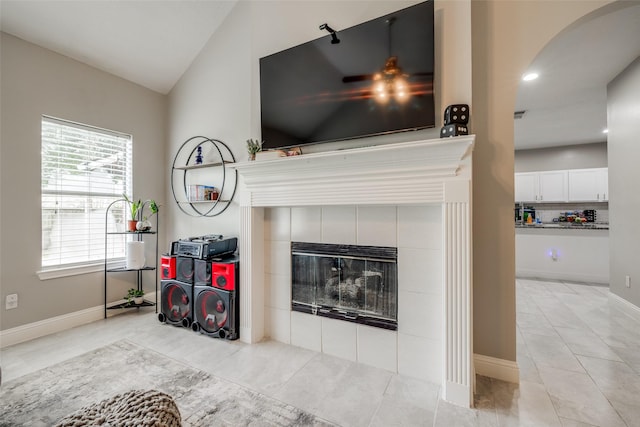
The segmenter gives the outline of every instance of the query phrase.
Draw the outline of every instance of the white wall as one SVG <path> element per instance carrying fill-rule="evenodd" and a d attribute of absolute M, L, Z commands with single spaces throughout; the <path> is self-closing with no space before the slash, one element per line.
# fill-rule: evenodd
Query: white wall
<path fill-rule="evenodd" d="M 218 139 L 229 145 L 236 159 L 246 161 L 245 139 L 257 137 L 251 130 L 251 74 L 252 70 L 251 55 L 251 21 L 249 17 L 250 3 L 239 2 L 169 94 L 168 135 L 165 167 L 167 180 L 171 179 L 171 166 L 178 149 L 184 141 L 193 136 L 203 136 Z M 237 237 L 239 226 L 237 202 L 232 204 L 224 214 L 213 218 L 191 217 L 180 211 L 174 201 L 167 182 L 167 199 L 171 201 L 168 205 L 169 220 L 167 235 L 169 241 L 187 237 L 214 233 Z"/>
<path fill-rule="evenodd" d="M 265 329 L 266 335 L 276 340 L 436 383 L 442 382 L 442 315 L 443 300 L 442 287 L 442 215 L 440 206 L 400 207 L 363 207 L 341 206 L 336 207 L 274 208 L 265 210 Z M 291 311 L 291 241 L 398 247 L 398 332 Z"/>
<path fill-rule="evenodd" d="M 144 198 L 153 198 L 163 206 L 167 204 L 164 197 L 166 171 L 163 146 L 165 139 L 166 97 L 147 89 L 21 40 L 5 33 L 0 33 L 1 37 L 1 164 L 0 175 L 2 206 L 0 229 L 1 262 L 0 269 L 1 292 L 0 321 L 2 330 L 102 305 L 104 301 L 103 290 L 103 273 L 97 273 L 40 281 L 36 273 L 40 268 L 41 239 L 40 185 L 41 118 L 43 114 L 127 133 L 133 135 L 134 183 L 134 196 Z M 116 300 L 122 297 L 131 283 L 120 281 L 109 291 L 109 300 Z M 5 295 L 18 293 L 19 307 L 13 310 L 4 310 Z M 161 224 L 165 217 L 162 210 L 160 216 Z"/>
<path fill-rule="evenodd" d="M 638 167 L 640 156 L 640 146 L 637 141 L 640 134 L 640 58 L 638 58 L 616 77 L 607 87 L 607 115 L 609 132 L 608 136 L 609 176 L 609 214 L 612 225 L 610 232 L 610 291 L 640 307 L 640 265 L 638 261 L 640 250 L 640 221 L 636 220 L 640 211 L 640 192 L 637 184 L 640 180 L 640 171 Z M 631 287 L 627 288 L 625 284 L 625 276 L 631 276 Z"/>

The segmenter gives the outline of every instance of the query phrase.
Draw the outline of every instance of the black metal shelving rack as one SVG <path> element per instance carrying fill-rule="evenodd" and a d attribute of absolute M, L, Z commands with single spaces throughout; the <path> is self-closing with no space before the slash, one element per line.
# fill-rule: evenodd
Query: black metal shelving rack
<path fill-rule="evenodd" d="M 158 240 L 157 231 L 119 231 L 111 232 L 107 231 L 109 211 L 117 203 L 127 203 L 125 199 L 120 199 L 111 203 L 107 208 L 105 216 L 105 255 L 104 278 L 104 318 L 107 318 L 107 310 L 114 309 L 138 308 L 143 307 L 154 306 L 157 314 L 158 294 L 158 275 L 154 273 L 155 291 L 155 301 L 150 301 L 146 299 L 140 304 L 135 304 L 134 302 L 109 304 L 107 300 L 108 276 L 111 273 L 136 272 L 136 288 L 139 290 L 143 289 L 143 272 L 148 271 L 156 271 L 158 262 Z M 140 269 L 129 269 L 125 267 L 108 268 L 108 239 L 109 235 L 129 235 L 134 237 L 138 241 L 143 241 L 145 236 L 155 236 L 155 257 L 153 266 L 146 266 Z M 159 221 L 157 213 L 155 216 L 155 228 L 158 230 Z"/>
<path fill-rule="evenodd" d="M 195 217 L 214 217 L 223 213 L 230 205 L 236 193 L 237 187 L 237 171 L 228 171 L 226 165 L 237 162 L 229 147 L 221 140 L 200 136 L 196 136 L 188 139 L 181 145 L 173 160 L 171 175 L 171 191 L 179 209 L 186 214 Z M 214 182 L 219 191 L 219 197 L 214 200 L 189 200 L 187 193 L 188 180 L 187 176 L 189 172 L 209 168 L 213 170 L 218 169 L 221 173 Z M 209 150 L 215 159 L 209 162 L 204 162 L 200 164 L 194 164 L 198 147 L 203 147 Z"/>

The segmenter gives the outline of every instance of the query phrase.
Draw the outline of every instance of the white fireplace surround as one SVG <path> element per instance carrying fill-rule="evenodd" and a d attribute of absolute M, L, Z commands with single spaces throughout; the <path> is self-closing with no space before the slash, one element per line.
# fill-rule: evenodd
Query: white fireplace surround
<path fill-rule="evenodd" d="M 240 340 L 249 343 L 259 342 L 265 335 L 265 281 L 264 208 L 275 207 L 336 206 L 441 206 L 442 218 L 442 355 L 442 389 L 443 399 L 469 408 L 473 403 L 474 369 L 473 365 L 471 200 L 472 188 L 472 153 L 475 136 L 464 136 L 455 138 L 415 141 L 318 153 L 268 160 L 240 163 L 232 165 L 240 175 L 240 262 L 240 301 Z"/>

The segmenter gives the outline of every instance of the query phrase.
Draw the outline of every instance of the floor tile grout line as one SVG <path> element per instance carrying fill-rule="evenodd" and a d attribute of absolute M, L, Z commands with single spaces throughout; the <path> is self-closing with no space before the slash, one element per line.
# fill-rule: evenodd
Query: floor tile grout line
<path fill-rule="evenodd" d="M 436 425 L 438 417 L 438 411 L 440 407 L 440 403 L 442 399 L 439 398 L 434 409 L 434 413 L 432 423 L 432 427 L 436 427 Z"/>
<path fill-rule="evenodd" d="M 547 386 L 542 378 L 540 374 L 540 368 L 537 361 L 531 355 L 531 360 L 534 365 L 539 378 L 545 388 L 545 392 L 553 409 L 557 419 L 560 424 L 562 424 L 558 410 L 558 409 L 554 403 L 553 397 L 549 391 Z M 538 305 L 534 300 L 532 304 L 536 305 L 542 316 L 544 316 L 546 321 L 548 322 L 565 345 L 564 341 L 553 325 L 546 319 L 544 312 Z M 524 343 L 528 351 L 529 351 L 528 345 L 522 334 Z M 516 308 L 516 314 L 517 312 L 517 306 Z"/>
<path fill-rule="evenodd" d="M 216 373 L 206 371 L 187 360 L 176 359 L 176 358 L 146 345 L 134 342 L 134 344 L 154 353 L 170 359 L 180 364 L 191 368 L 192 369 L 207 373 L 236 385 L 247 389 L 274 400 L 288 405 L 295 406 L 290 403 L 281 400 L 275 397 L 276 392 L 293 378 L 293 376 L 302 369 L 302 367 L 293 373 L 278 389 L 268 393 L 263 390 L 257 388 L 252 384 L 243 382 L 239 382 L 232 378 Z M 226 355 L 225 354 L 226 359 L 247 347 L 244 345 L 239 347 L 234 351 Z M 317 354 L 304 364 L 303 367 L 309 363 L 317 356 Z M 328 421 L 323 417 L 315 413 L 313 415 L 321 419 Z M 331 421 L 332 425 L 337 423 Z M 123 339 L 129 340 L 129 337 Z M 311 411 L 306 411 L 311 413 Z"/>
<path fill-rule="evenodd" d="M 573 351 L 562 336 L 557 330 L 558 326 L 551 324 L 551 323 L 542 309 L 541 312 L 542 314 L 549 323 L 560 338 L 565 346 L 566 346 L 595 386 L 598 391 L 608 403 L 613 411 L 618 415 L 619 419 L 623 422 L 625 426 L 629 427 L 628 423 L 625 420 L 609 399 L 601 389 L 597 381 L 594 379 L 589 371 L 579 358 L 577 354 Z M 587 323 L 580 319 L 588 327 L 589 331 L 602 340 L 599 334 L 594 330 Z M 580 316 L 573 310 L 571 306 L 562 302 L 576 317 L 580 318 Z M 590 357 L 596 359 L 615 362 L 607 359 L 599 358 L 594 356 L 580 355 L 584 357 Z M 555 403 L 553 406 L 559 421 L 560 421 L 560 415 L 557 410 Z M 603 341 L 603 342 L 612 352 L 611 346 Z M 533 360 L 534 364 L 538 370 L 537 361 Z M 551 394 L 546 390 L 549 397 L 551 399 Z M 630 367 L 624 360 L 623 362 L 626 366 Z M 572 418 L 563 417 L 563 418 L 572 419 Z M 561 368 L 553 368 L 557 370 Z M 527 345 L 525 340 L 525 346 Z M 576 421 L 582 421 L 573 419 Z M 631 370 L 635 372 L 632 368 Z M 545 389 L 547 388 L 545 384 Z"/>
<path fill-rule="evenodd" d="M 586 374 L 591 380 L 595 385 L 598 390 L 609 404 L 614 411 L 625 425 L 625 426 L 630 427 L 619 412 L 611 402 L 611 401 L 601 389 L 598 383 L 589 372 L 588 370 L 578 358 L 578 362 L 582 365 L 585 370 Z"/>
<path fill-rule="evenodd" d="M 380 410 L 380 408 L 382 405 L 384 401 L 384 397 L 387 395 L 387 391 L 391 383 L 393 377 L 389 376 L 388 380 L 382 393 L 382 398 L 377 406 L 370 419 L 368 425 L 370 427 L 376 418 L 376 416 Z"/>
<path fill-rule="evenodd" d="M 276 400 L 292 406 L 297 407 L 291 403 L 281 400 L 275 397 L 275 395 L 294 379 L 293 378 L 315 359 L 317 358 L 321 358 L 322 353 L 318 353 L 312 357 L 299 368 L 283 383 L 276 389 L 271 393 L 268 394 L 268 396 Z M 319 418 L 327 421 L 339 427 L 341 426 L 337 421 L 324 417 L 319 414 L 314 410 L 302 409 L 305 411 L 310 413 Z"/>

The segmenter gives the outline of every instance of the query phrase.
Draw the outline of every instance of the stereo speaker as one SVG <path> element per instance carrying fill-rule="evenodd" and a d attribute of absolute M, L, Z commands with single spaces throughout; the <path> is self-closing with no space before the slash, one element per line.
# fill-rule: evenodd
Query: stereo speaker
<path fill-rule="evenodd" d="M 161 255 L 161 279 L 176 279 L 176 257 L 169 255 Z"/>
<path fill-rule="evenodd" d="M 211 273 L 212 265 L 212 261 L 196 259 L 194 261 L 194 285 L 203 286 L 211 286 L 212 275 Z"/>
<path fill-rule="evenodd" d="M 237 291 L 227 291 L 210 286 L 194 286 L 194 321 L 192 325 L 193 330 L 212 337 L 234 340 L 239 338 L 239 301 Z"/>
<path fill-rule="evenodd" d="M 465 104 L 456 104 L 447 106 L 444 112 L 444 125 L 459 124 L 468 124 L 469 118 L 469 106 Z"/>
<path fill-rule="evenodd" d="M 229 291 L 237 291 L 239 287 L 239 263 L 237 259 L 218 262 L 212 262 L 211 271 L 212 280 L 211 285 L 217 288 Z"/>
<path fill-rule="evenodd" d="M 186 283 L 193 284 L 194 278 L 194 259 L 189 257 L 176 257 L 176 280 L 178 280 Z"/>
<path fill-rule="evenodd" d="M 190 327 L 193 322 L 193 285 L 175 280 L 161 280 L 161 309 L 158 318 L 159 321 L 177 326 Z"/>
<path fill-rule="evenodd" d="M 239 271 L 239 263 L 236 256 L 235 258 L 223 261 L 194 260 L 194 285 L 201 286 L 210 286 L 229 291 L 235 291 L 239 285 L 238 283 Z"/>

